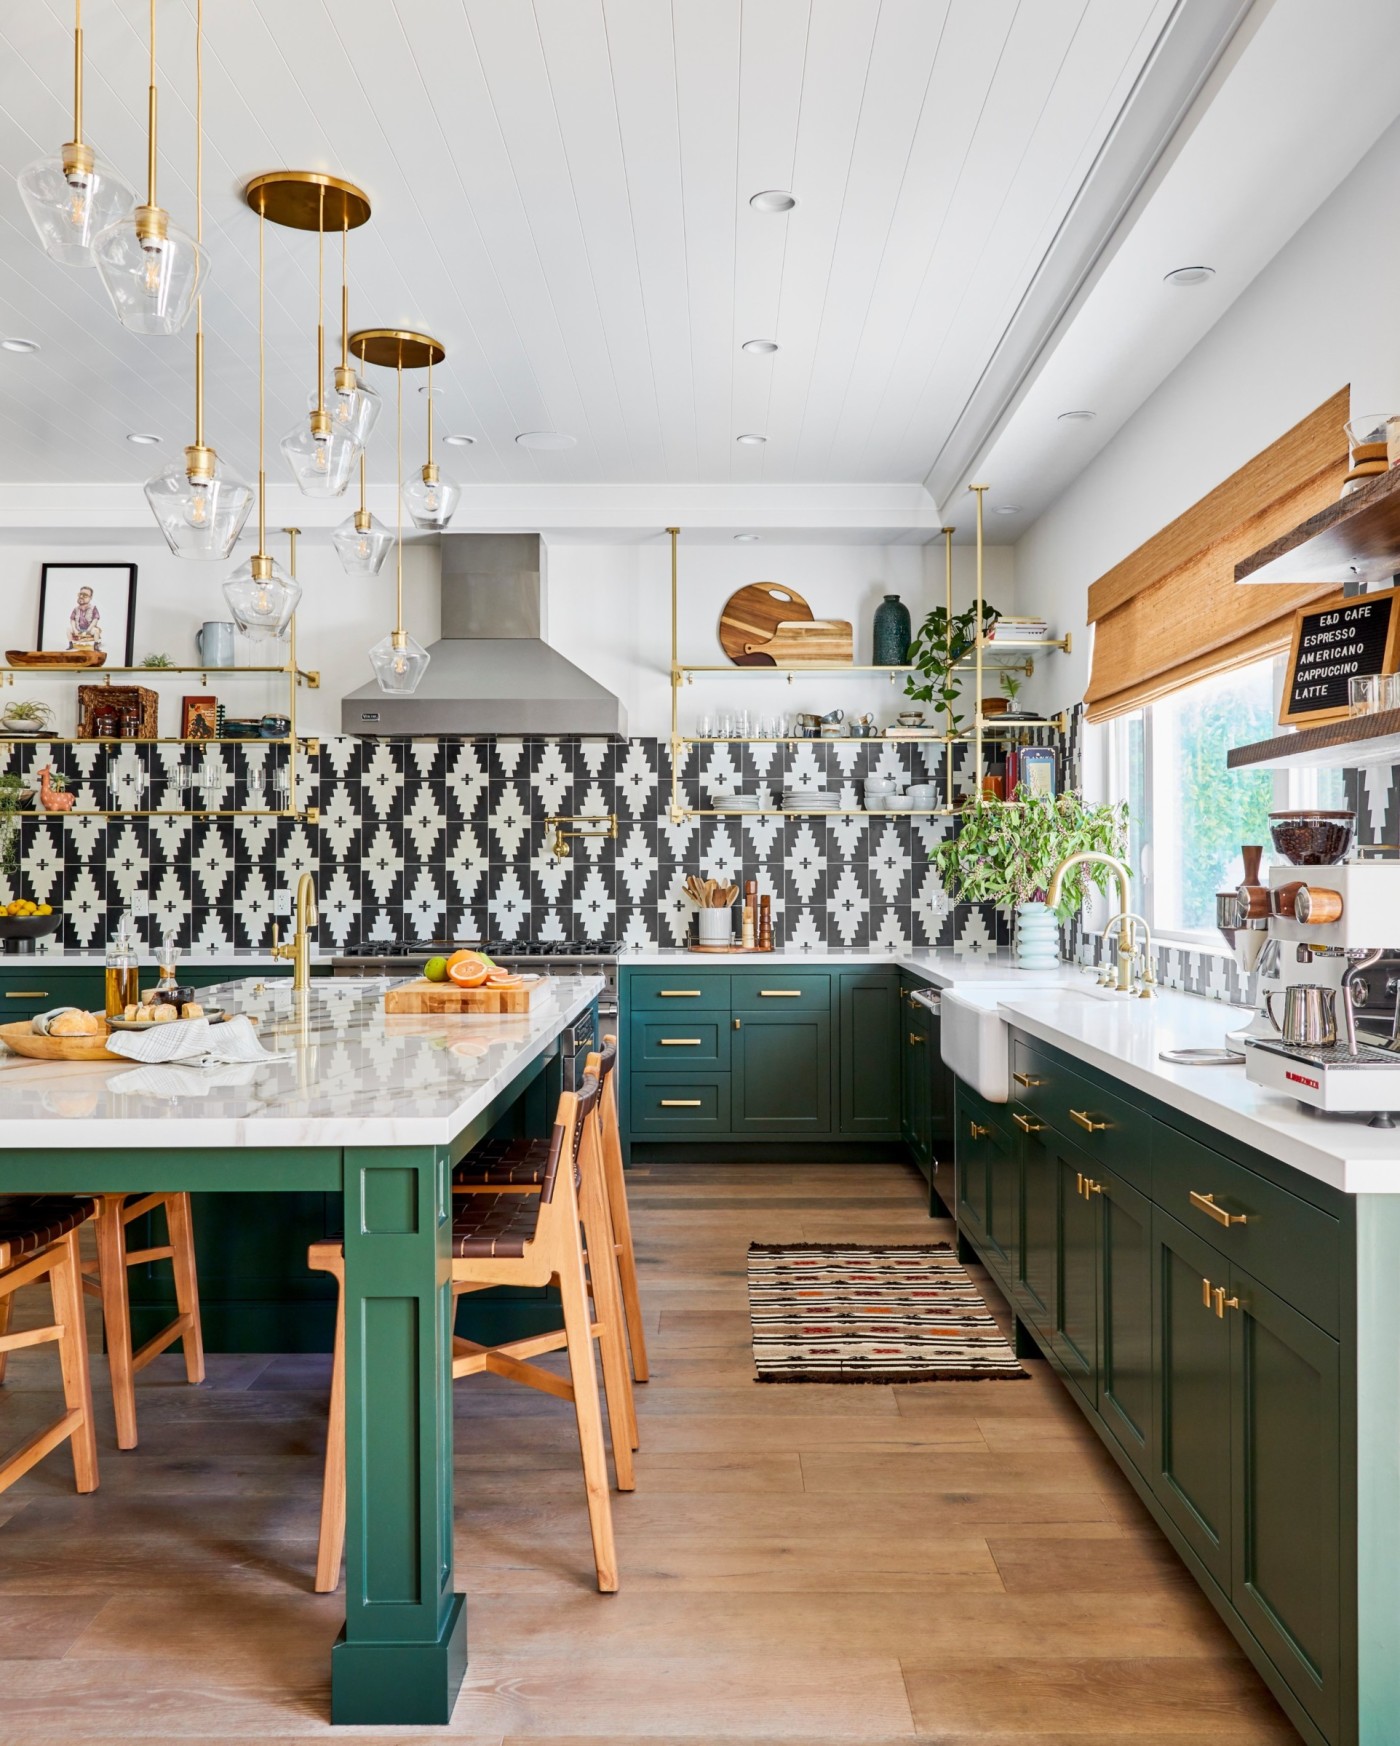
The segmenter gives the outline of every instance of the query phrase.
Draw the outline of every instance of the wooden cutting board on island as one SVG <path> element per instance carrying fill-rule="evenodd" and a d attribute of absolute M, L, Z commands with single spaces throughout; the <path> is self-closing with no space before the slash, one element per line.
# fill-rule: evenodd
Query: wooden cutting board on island
<path fill-rule="evenodd" d="M 389 1014 L 427 1014 L 436 1016 L 529 1013 L 536 999 L 541 997 L 548 981 L 545 976 L 521 976 L 518 986 L 496 987 L 491 986 L 461 987 L 449 982 L 435 982 L 420 978 L 391 987 L 384 994 L 384 1011 Z"/>

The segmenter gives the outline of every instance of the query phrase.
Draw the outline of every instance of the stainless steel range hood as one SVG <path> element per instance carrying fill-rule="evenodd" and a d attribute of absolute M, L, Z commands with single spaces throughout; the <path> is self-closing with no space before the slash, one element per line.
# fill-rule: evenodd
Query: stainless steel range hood
<path fill-rule="evenodd" d="M 448 736 L 486 734 L 626 735 L 626 716 L 619 699 L 542 639 L 542 546 L 538 535 L 447 534 L 442 537 L 442 639 L 431 646 L 428 672 L 413 696 L 386 696 L 373 681 L 342 699 L 342 732 L 368 736 Z"/>

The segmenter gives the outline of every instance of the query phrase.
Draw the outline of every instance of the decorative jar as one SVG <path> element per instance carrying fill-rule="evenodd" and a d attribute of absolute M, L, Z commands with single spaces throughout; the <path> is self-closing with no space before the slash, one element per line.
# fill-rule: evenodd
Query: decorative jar
<path fill-rule="evenodd" d="M 907 664 L 912 631 L 910 613 L 897 594 L 887 594 L 874 614 L 874 642 L 873 663 L 878 666 L 901 666 Z"/>
<path fill-rule="evenodd" d="M 1029 970 L 1053 969 L 1059 961 L 1058 948 L 1058 927 L 1054 914 L 1044 902 L 1028 902 L 1016 905 L 1016 929 L 1015 954 L 1017 968 Z"/>

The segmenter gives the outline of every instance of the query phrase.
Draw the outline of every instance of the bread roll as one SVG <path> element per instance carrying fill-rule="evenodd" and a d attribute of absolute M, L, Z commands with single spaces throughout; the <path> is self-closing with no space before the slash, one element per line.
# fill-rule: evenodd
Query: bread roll
<path fill-rule="evenodd" d="M 168 1004 L 161 1004 L 153 1009 L 153 1022 L 157 1023 L 172 1022 L 177 1020 L 179 1015 L 175 1007 Z"/>
<path fill-rule="evenodd" d="M 87 1037 L 101 1035 L 104 1028 L 103 1021 L 91 1013 L 74 1008 L 61 1013 L 50 1022 L 48 1035 L 58 1037 Z"/>
<path fill-rule="evenodd" d="M 180 1015 L 182 1019 L 193 1019 L 205 1017 L 203 1006 L 197 1002 L 189 1002 L 182 1005 Z"/>

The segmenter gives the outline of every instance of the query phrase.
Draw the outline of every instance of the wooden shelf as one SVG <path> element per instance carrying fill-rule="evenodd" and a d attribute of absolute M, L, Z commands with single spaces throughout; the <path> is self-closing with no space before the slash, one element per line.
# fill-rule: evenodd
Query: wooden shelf
<path fill-rule="evenodd" d="M 118 667 L 106 665 L 99 667 L 78 667 L 56 666 L 12 667 L 0 665 L 0 683 L 12 683 L 17 679 L 35 682 L 54 677 L 75 678 L 91 682 L 101 682 L 105 677 L 118 675 L 154 677 L 198 675 L 217 678 L 246 675 L 278 675 L 289 678 L 292 670 L 284 666 L 216 666 Z M 320 672 L 297 669 L 297 679 L 311 688 L 319 688 Z"/>
<path fill-rule="evenodd" d="M 1380 475 L 1240 561 L 1235 565 L 1235 582 L 1251 584 L 1336 584 L 1387 581 L 1400 569 L 1400 467 Z"/>
<path fill-rule="evenodd" d="M 1308 768 L 1365 767 L 1400 763 L 1400 708 L 1354 717 L 1278 735 L 1272 739 L 1231 749 L 1227 756 L 1227 767 L 1233 770 Z"/>

